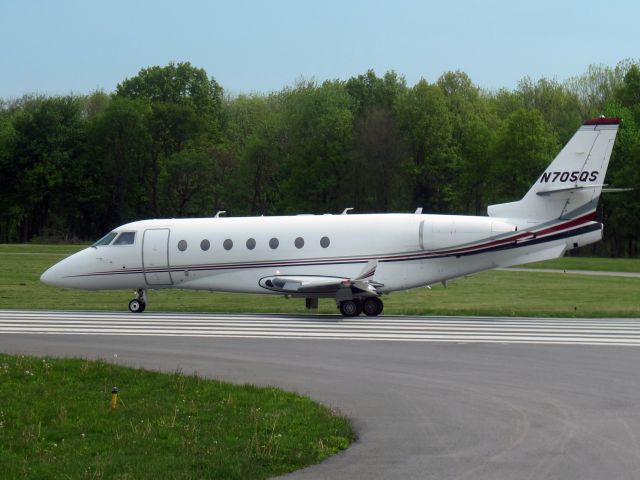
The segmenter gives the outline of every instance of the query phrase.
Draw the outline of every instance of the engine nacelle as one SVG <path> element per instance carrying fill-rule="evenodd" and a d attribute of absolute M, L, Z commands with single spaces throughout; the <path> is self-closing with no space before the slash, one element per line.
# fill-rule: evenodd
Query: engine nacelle
<path fill-rule="evenodd" d="M 504 233 L 517 231 L 517 226 L 488 217 L 456 216 L 440 216 L 432 215 L 421 222 L 419 243 L 422 250 L 433 251 L 473 243 Z"/>

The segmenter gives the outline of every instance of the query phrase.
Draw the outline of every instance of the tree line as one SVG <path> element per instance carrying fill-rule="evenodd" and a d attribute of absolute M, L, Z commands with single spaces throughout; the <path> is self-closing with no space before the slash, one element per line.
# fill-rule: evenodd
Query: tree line
<path fill-rule="evenodd" d="M 402 76 L 390 71 L 379 77 L 373 70 L 345 80 L 316 81 L 306 80 L 273 93 L 229 96 L 206 71 L 184 62 L 142 69 L 136 76 L 122 81 L 111 95 L 100 90 L 87 95 L 49 96 L 28 95 L 18 99 L 0 101 L 0 242 L 63 241 L 94 239 L 117 225 L 142 218 L 212 216 L 221 209 L 234 216 L 309 213 L 338 213 L 348 206 L 359 212 L 410 212 L 421 206 L 426 213 L 484 214 L 489 204 L 519 199 L 585 119 L 601 115 L 623 117 L 606 181 L 616 187 L 637 187 L 640 183 L 640 63 L 626 60 L 614 67 L 592 65 L 584 74 L 561 83 L 551 79 L 523 79 L 515 89 L 482 90 L 462 71 L 446 72 L 433 83 L 423 79 L 410 87 Z M 587 253 L 622 256 L 638 256 L 640 225 L 640 189 L 629 192 L 603 195 L 600 214 L 605 222 L 606 239 Z"/>

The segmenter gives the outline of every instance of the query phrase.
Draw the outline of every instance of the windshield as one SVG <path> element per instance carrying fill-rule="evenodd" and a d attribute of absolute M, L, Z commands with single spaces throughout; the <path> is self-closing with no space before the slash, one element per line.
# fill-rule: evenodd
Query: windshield
<path fill-rule="evenodd" d="M 118 232 L 110 232 L 92 245 L 93 247 L 102 246 L 110 244 L 112 240 L 116 237 L 117 233 Z"/>
<path fill-rule="evenodd" d="M 113 243 L 113 245 L 133 245 L 135 240 L 135 232 L 122 232 L 118 237 Z"/>

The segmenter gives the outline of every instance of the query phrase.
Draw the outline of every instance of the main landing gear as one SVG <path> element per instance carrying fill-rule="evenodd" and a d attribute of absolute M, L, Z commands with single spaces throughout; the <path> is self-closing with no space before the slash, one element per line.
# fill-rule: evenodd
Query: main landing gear
<path fill-rule="evenodd" d="M 141 313 L 145 310 L 147 302 L 147 297 L 145 289 L 137 289 L 134 294 L 136 296 L 129 303 L 128 307 L 131 312 L 136 313 Z"/>
<path fill-rule="evenodd" d="M 343 316 L 354 317 L 363 313 L 368 316 L 378 316 L 383 310 L 383 302 L 378 297 L 371 296 L 360 299 L 361 298 L 356 298 L 339 302 L 338 307 Z"/>

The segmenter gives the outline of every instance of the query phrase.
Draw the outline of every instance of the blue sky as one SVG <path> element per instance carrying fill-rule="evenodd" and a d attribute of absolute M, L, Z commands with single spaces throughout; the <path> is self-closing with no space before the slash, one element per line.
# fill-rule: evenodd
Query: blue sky
<path fill-rule="evenodd" d="M 110 93 L 121 80 L 135 75 L 142 67 L 184 60 L 204 69 L 231 94 L 279 90 L 301 78 L 346 79 L 372 68 L 379 74 L 393 68 L 412 85 L 422 77 L 434 82 L 444 71 L 460 69 L 468 73 L 475 83 L 486 88 L 513 88 L 524 76 L 555 78 L 561 81 L 584 72 L 590 63 L 613 66 L 625 58 L 640 59 L 640 37 L 638 33 L 639 1 L 539 0 L 528 2 L 487 0 L 434 2 L 411 0 L 378 1 L 348 0 L 297 1 L 289 0 L 180 1 L 0 0 L 0 98 L 15 98 L 27 93 L 67 94 L 91 92 L 99 87 Z"/>

